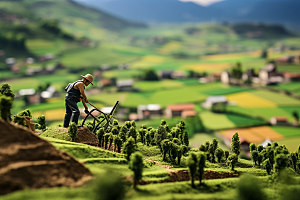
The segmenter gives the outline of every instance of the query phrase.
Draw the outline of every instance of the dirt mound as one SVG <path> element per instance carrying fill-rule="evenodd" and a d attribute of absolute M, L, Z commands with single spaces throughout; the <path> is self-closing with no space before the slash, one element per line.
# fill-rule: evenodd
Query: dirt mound
<path fill-rule="evenodd" d="M 98 146 L 99 141 L 98 140 L 97 136 L 90 131 L 87 127 L 79 127 L 77 131 L 77 139 L 76 137 L 75 142 L 80 143 L 82 143 L 94 146 Z M 68 128 L 64 128 L 58 127 L 58 130 L 61 132 L 68 132 Z"/>
<path fill-rule="evenodd" d="M 139 183 L 140 185 L 144 185 L 152 183 L 161 183 L 172 182 L 189 181 L 190 179 L 189 172 L 186 170 L 169 170 L 169 178 L 164 180 L 161 180 L 157 182 L 153 182 L 146 180 L 140 180 Z M 206 170 L 204 175 L 204 179 L 220 179 L 225 178 L 238 177 L 240 174 L 237 173 L 223 172 L 220 173 L 215 171 L 210 170 Z M 133 179 L 131 178 L 127 179 L 131 181 Z M 196 180 L 198 180 L 197 178 Z"/>
<path fill-rule="evenodd" d="M 0 167 L 0 195 L 27 188 L 41 188 L 63 186 L 73 187 L 82 185 L 83 183 L 92 178 L 90 171 L 75 159 L 67 154 L 68 153 L 61 152 L 48 142 L 40 138 L 32 133 L 24 127 L 16 125 L 0 120 Z"/>

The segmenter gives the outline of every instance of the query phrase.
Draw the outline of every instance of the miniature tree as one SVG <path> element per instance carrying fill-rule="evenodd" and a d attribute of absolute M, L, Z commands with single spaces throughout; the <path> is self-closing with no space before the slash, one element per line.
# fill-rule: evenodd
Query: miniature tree
<path fill-rule="evenodd" d="M 106 133 L 109 134 L 108 141 L 109 144 L 108 149 L 110 149 L 114 140 L 114 135 L 111 133 Z"/>
<path fill-rule="evenodd" d="M 117 152 L 120 153 L 121 151 L 122 146 L 123 142 L 121 138 L 119 137 L 121 136 L 115 136 L 114 141 L 114 143 L 117 148 Z"/>
<path fill-rule="evenodd" d="M 136 130 L 136 124 L 134 120 L 133 119 L 130 123 L 132 128 L 133 126 Z"/>
<path fill-rule="evenodd" d="M 204 144 L 201 144 L 199 148 L 200 151 L 205 152 L 206 150 L 206 148 Z"/>
<path fill-rule="evenodd" d="M 275 169 L 278 173 L 279 172 L 284 169 L 288 166 L 288 157 L 284 154 L 278 154 L 275 158 Z"/>
<path fill-rule="evenodd" d="M 97 132 L 98 142 L 99 140 L 99 146 L 102 147 L 103 147 L 104 139 L 104 135 L 105 133 L 104 128 L 100 128 Z"/>
<path fill-rule="evenodd" d="M 189 136 L 187 132 L 184 132 L 183 137 L 183 144 L 187 146 L 189 146 Z"/>
<path fill-rule="evenodd" d="M 215 138 L 213 138 L 213 140 L 209 147 L 209 152 L 211 155 L 211 162 L 215 163 L 215 152 L 218 147 L 218 140 Z"/>
<path fill-rule="evenodd" d="M 204 145 L 205 147 L 205 152 L 208 152 L 210 144 L 209 140 L 208 142 L 207 140 Z"/>
<path fill-rule="evenodd" d="M 167 139 L 165 139 L 161 141 L 161 145 L 163 152 L 163 161 L 166 161 L 166 155 L 167 153 L 170 149 L 170 141 Z"/>
<path fill-rule="evenodd" d="M 150 145 L 152 140 L 151 135 L 148 131 L 145 136 L 146 144 L 148 147 Z"/>
<path fill-rule="evenodd" d="M 126 142 L 126 135 L 128 131 L 127 127 L 125 125 L 121 127 L 119 134 L 120 138 L 124 141 L 122 142 Z"/>
<path fill-rule="evenodd" d="M 288 156 L 290 156 L 290 159 L 292 163 L 294 170 L 297 171 L 297 154 L 296 153 L 292 153 Z"/>
<path fill-rule="evenodd" d="M 147 132 L 147 130 L 142 128 L 139 129 L 139 134 L 141 138 L 142 143 L 145 144 L 145 136 Z"/>
<path fill-rule="evenodd" d="M 273 149 L 276 149 L 277 146 L 279 146 L 277 142 L 273 142 L 271 146 Z"/>
<path fill-rule="evenodd" d="M 238 160 L 238 156 L 236 154 L 232 154 L 228 157 L 227 161 L 227 165 L 230 166 L 231 170 L 234 171 L 234 168 Z"/>
<path fill-rule="evenodd" d="M 154 137 L 155 137 L 155 141 L 159 148 L 160 148 L 160 149 L 162 153 L 162 148 L 160 142 L 161 144 L 161 141 L 167 138 L 167 133 L 164 126 L 160 125 L 157 130 Z"/>
<path fill-rule="evenodd" d="M 105 133 L 104 136 L 104 148 L 107 149 L 109 141 L 110 134 L 109 133 Z"/>
<path fill-rule="evenodd" d="M 204 177 L 204 169 L 205 165 L 206 157 L 205 153 L 200 152 L 198 155 L 198 173 L 200 186 L 202 181 L 202 180 Z"/>
<path fill-rule="evenodd" d="M 187 160 L 187 164 L 189 168 L 189 172 L 191 177 L 191 184 L 194 189 L 195 187 L 194 181 L 196 174 L 197 170 L 197 166 L 198 162 L 197 155 L 194 152 L 190 153 L 190 154 Z"/>
<path fill-rule="evenodd" d="M 226 162 L 227 160 L 229 155 L 229 151 L 228 150 L 224 150 L 224 155 Z"/>
<path fill-rule="evenodd" d="M 237 155 L 237 157 L 240 153 L 241 149 L 241 144 L 240 142 L 238 133 L 236 132 L 232 137 L 231 149 L 233 153 Z"/>
<path fill-rule="evenodd" d="M 3 83 L 2 85 L 1 83 L 0 92 L 0 96 L 1 94 L 7 97 L 11 97 L 13 102 L 14 98 L 15 100 L 15 95 L 13 91 L 11 90 L 11 86 L 7 83 Z"/>
<path fill-rule="evenodd" d="M 131 122 L 130 121 L 126 121 L 124 124 L 124 127 L 125 125 L 128 130 L 129 130 L 131 126 Z"/>
<path fill-rule="evenodd" d="M 132 137 L 128 137 L 130 138 L 123 144 L 123 153 L 126 154 L 126 159 L 129 160 L 130 160 L 130 157 L 133 152 L 135 152 L 137 147 L 135 141 Z"/>
<path fill-rule="evenodd" d="M 259 153 L 264 149 L 262 145 L 260 143 L 257 147 L 257 150 Z"/>
<path fill-rule="evenodd" d="M 37 120 L 38 123 L 41 130 L 44 131 L 46 130 L 46 120 L 44 115 L 42 115 L 38 117 Z"/>
<path fill-rule="evenodd" d="M 179 145 L 181 146 L 176 146 L 178 147 L 177 150 L 177 164 L 180 165 L 181 159 L 184 152 L 184 150 L 186 146 L 184 145 Z"/>
<path fill-rule="evenodd" d="M 262 153 L 258 153 L 257 161 L 259 168 L 263 160 L 263 154 Z"/>
<path fill-rule="evenodd" d="M 274 163 L 274 149 L 270 146 L 269 145 L 266 149 L 267 159 L 268 157 L 272 166 Z"/>
<path fill-rule="evenodd" d="M 129 164 L 129 168 L 134 172 L 134 188 L 136 188 L 138 181 L 141 180 L 142 176 L 143 168 L 143 158 L 141 153 L 139 152 L 134 152 L 136 153 L 132 154 Z"/>
<path fill-rule="evenodd" d="M 170 145 L 169 156 L 172 162 L 174 162 L 177 156 L 178 152 L 179 145 L 176 143 L 175 144 L 173 140 L 171 143 L 170 141 Z"/>
<path fill-rule="evenodd" d="M 167 139 L 169 139 L 171 141 L 173 138 L 172 134 L 170 133 L 167 134 Z"/>
<path fill-rule="evenodd" d="M 77 137 L 77 124 L 75 122 L 71 122 L 70 127 L 69 125 L 68 133 L 70 136 L 72 140 L 73 143 Z"/>
<path fill-rule="evenodd" d="M 119 124 L 118 120 L 116 119 L 114 119 L 113 122 L 113 126 L 118 126 Z"/>
<path fill-rule="evenodd" d="M 133 126 L 131 126 L 128 133 L 128 139 L 130 137 L 134 138 L 136 144 L 137 133 L 136 128 Z"/>
<path fill-rule="evenodd" d="M 147 125 L 145 124 L 144 124 L 139 128 L 146 129 L 147 129 Z"/>
<path fill-rule="evenodd" d="M 250 151 L 251 152 L 255 150 L 257 150 L 257 148 L 255 144 L 253 143 L 252 143 L 249 145 Z"/>
<path fill-rule="evenodd" d="M 270 159 L 266 159 L 263 163 L 264 166 L 266 170 L 268 175 L 270 175 L 272 168 L 272 166 L 269 160 Z"/>
<path fill-rule="evenodd" d="M 118 129 L 115 127 L 113 127 L 111 131 L 112 134 L 114 135 L 118 135 L 119 133 Z"/>
<path fill-rule="evenodd" d="M 221 163 L 223 155 L 224 155 L 224 153 L 223 149 L 219 148 L 217 148 L 215 152 L 215 156 L 216 156 L 219 163 Z"/>
<path fill-rule="evenodd" d="M 161 121 L 161 125 L 164 126 L 168 123 L 163 119 Z"/>
<path fill-rule="evenodd" d="M 12 107 L 13 102 L 13 98 L 8 96 L 2 95 L 0 97 L 0 106 L 1 118 L 6 121 L 11 121 L 11 113 L 10 111 Z"/>
<path fill-rule="evenodd" d="M 251 153 L 251 157 L 253 161 L 255 166 L 257 165 L 258 157 L 259 154 L 257 150 L 252 150 Z"/>

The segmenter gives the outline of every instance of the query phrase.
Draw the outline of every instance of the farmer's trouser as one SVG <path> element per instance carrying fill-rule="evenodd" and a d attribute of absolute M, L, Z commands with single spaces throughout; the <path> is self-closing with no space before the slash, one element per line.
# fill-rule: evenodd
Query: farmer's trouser
<path fill-rule="evenodd" d="M 63 127 L 69 127 L 70 120 L 72 116 L 73 113 L 73 115 L 72 122 L 76 122 L 74 123 L 78 124 L 78 120 L 80 113 L 79 109 L 76 102 L 71 100 L 67 98 L 65 98 L 65 101 L 66 113 L 65 115 Z"/>

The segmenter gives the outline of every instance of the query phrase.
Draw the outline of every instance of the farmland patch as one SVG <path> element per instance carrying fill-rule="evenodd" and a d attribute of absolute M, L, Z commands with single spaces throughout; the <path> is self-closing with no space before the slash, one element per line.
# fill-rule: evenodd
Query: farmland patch
<path fill-rule="evenodd" d="M 273 102 L 271 101 L 255 95 L 248 92 L 239 92 L 241 93 L 231 94 L 230 94 L 226 96 L 229 102 L 230 101 L 237 103 L 238 106 L 245 108 L 274 108 L 278 106 Z"/>
<path fill-rule="evenodd" d="M 209 90 L 201 92 L 204 94 L 211 95 L 225 95 L 235 93 L 249 91 L 253 89 L 238 87 L 231 87 L 227 88 L 223 86 L 222 88 Z"/>
<path fill-rule="evenodd" d="M 300 128 L 298 127 L 294 127 L 278 126 L 272 126 L 271 128 L 285 137 L 300 137 Z M 300 146 L 300 139 L 298 142 Z"/>
<path fill-rule="evenodd" d="M 225 129 L 230 128 L 234 128 L 237 126 L 233 122 L 229 120 L 225 114 L 213 113 L 209 111 L 205 111 L 200 113 L 200 117 L 202 120 L 204 126 L 209 129 L 214 130 Z"/>
<path fill-rule="evenodd" d="M 187 70 L 191 70 L 197 72 L 217 72 L 221 71 L 230 67 L 232 65 L 229 63 L 200 63 L 196 64 L 185 64 L 180 66 L 181 69 Z"/>
<path fill-rule="evenodd" d="M 283 94 L 273 92 L 264 90 L 256 90 L 251 92 L 252 94 L 265 99 L 269 101 L 273 102 L 279 106 L 293 106 L 300 105 L 300 101 L 298 100 Z"/>
<path fill-rule="evenodd" d="M 279 145 L 284 145 L 291 151 L 289 152 L 293 152 L 297 151 L 298 148 L 300 143 L 300 137 L 290 137 L 280 140 L 277 141 Z"/>
<path fill-rule="evenodd" d="M 184 83 L 178 81 L 170 80 L 165 79 L 167 80 L 157 81 L 142 81 L 136 82 L 134 83 L 134 87 L 136 87 L 140 89 L 142 91 L 153 91 L 163 89 L 167 89 L 171 88 L 180 87 L 184 86 Z"/>
<path fill-rule="evenodd" d="M 226 115 L 230 121 L 232 121 L 235 125 L 236 123 L 237 127 L 242 126 L 247 126 L 262 125 L 266 124 L 266 122 L 260 119 L 256 119 L 240 115 L 230 114 L 226 114 Z"/>
<path fill-rule="evenodd" d="M 32 116 L 37 116 L 44 115 L 46 119 L 47 120 L 51 121 L 58 120 L 63 120 L 65 115 L 65 109 L 51 109 L 53 110 L 49 110 L 33 112 Z"/>

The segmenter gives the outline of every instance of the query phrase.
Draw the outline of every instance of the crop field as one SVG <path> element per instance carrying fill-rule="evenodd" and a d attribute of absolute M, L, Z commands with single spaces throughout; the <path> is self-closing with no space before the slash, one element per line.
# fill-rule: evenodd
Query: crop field
<path fill-rule="evenodd" d="M 277 107 L 276 103 L 273 102 L 264 98 L 257 96 L 248 92 L 241 92 L 239 93 L 238 93 L 226 95 L 227 99 L 232 102 L 237 104 L 239 107 L 246 108 L 275 108 Z"/>
<path fill-rule="evenodd" d="M 257 119 L 239 115 L 231 114 L 214 113 L 209 111 L 203 111 L 199 114 L 203 122 L 203 125 L 207 128 L 211 130 L 215 130 L 226 129 L 241 127 L 247 127 L 252 126 L 263 125 L 267 123 L 261 119 Z"/>
<path fill-rule="evenodd" d="M 286 138 L 295 137 L 300 137 L 300 128 L 298 127 L 292 127 L 276 126 L 271 126 L 271 128 L 282 135 Z M 300 140 L 297 141 L 300 142 Z"/>
<path fill-rule="evenodd" d="M 294 152 L 298 150 L 299 146 L 300 137 L 288 137 L 286 138 L 285 138 L 281 140 L 279 140 L 277 141 L 279 145 L 283 145 L 284 144 L 289 150 Z"/>
<path fill-rule="evenodd" d="M 267 139 L 269 139 L 273 141 L 277 141 L 282 139 L 285 137 L 270 127 L 268 126 L 257 126 L 259 127 L 242 128 L 226 130 L 222 131 L 223 135 L 226 136 L 230 137 L 236 132 L 238 132 L 239 136 L 240 136 L 241 140 L 245 140 L 250 143 L 252 143 L 259 144 L 263 142 Z"/>

